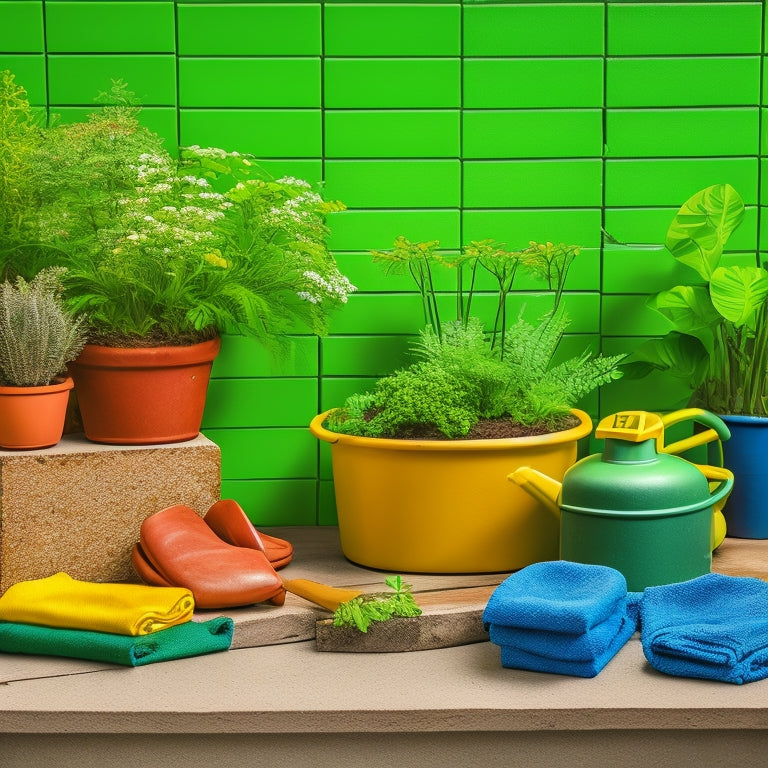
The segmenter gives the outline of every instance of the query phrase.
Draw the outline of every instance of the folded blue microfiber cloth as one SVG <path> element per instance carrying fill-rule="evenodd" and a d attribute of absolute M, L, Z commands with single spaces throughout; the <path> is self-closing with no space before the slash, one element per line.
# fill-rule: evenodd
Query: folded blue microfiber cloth
<path fill-rule="evenodd" d="M 711 573 L 685 582 L 646 588 L 641 603 L 641 642 L 646 659 L 656 669 L 670 675 L 710 679 L 740 684 L 768 678 L 768 583 L 756 578 L 727 576 Z"/>
<path fill-rule="evenodd" d="M 634 632 L 634 627 L 631 621 L 626 621 L 621 630 L 603 650 L 592 658 L 583 660 L 570 660 L 553 658 L 525 651 L 510 645 L 501 645 L 501 663 L 503 667 L 589 678 L 594 677 L 599 673 L 627 642 Z"/>
<path fill-rule="evenodd" d="M 567 633 L 505 626 L 494 624 L 489 625 L 489 635 L 492 642 L 501 646 L 512 646 L 517 650 L 545 658 L 564 661 L 587 662 L 602 657 L 607 649 L 612 646 L 617 637 L 625 635 L 629 626 L 631 636 L 635 628 L 623 608 L 617 608 L 612 615 L 584 633 Z"/>
<path fill-rule="evenodd" d="M 494 590 L 483 613 L 483 621 L 486 626 L 496 625 L 579 634 L 587 631 L 609 618 L 620 603 L 624 606 L 627 596 L 626 578 L 617 570 L 606 566 L 558 560 L 534 563 L 511 575 Z"/>

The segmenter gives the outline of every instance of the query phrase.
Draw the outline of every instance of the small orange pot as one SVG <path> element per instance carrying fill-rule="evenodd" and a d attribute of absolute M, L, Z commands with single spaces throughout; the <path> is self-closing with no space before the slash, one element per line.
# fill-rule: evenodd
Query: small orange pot
<path fill-rule="evenodd" d="M 63 380 L 49 385 L 30 387 L 0 387 L 0 448 L 16 450 L 30 450 L 51 447 L 60 441 L 63 433 L 65 416 L 70 392 L 73 386 L 73 379 L 68 377 Z"/>
<path fill-rule="evenodd" d="M 195 438 L 200 430 L 212 364 L 220 349 L 220 338 L 192 345 L 140 348 L 116 348 L 88 344 L 70 367 L 73 376 L 85 434 L 90 441 L 109 444 L 155 444 L 179 442 Z"/>

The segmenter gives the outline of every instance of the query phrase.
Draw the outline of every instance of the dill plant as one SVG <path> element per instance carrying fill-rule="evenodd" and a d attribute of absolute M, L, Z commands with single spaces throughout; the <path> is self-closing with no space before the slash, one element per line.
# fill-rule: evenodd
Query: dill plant
<path fill-rule="evenodd" d="M 572 410 L 587 393 L 620 377 L 619 364 L 625 356 L 594 356 L 589 351 L 557 363 L 557 350 L 570 322 L 561 302 L 568 271 L 579 250 L 571 245 L 533 242 L 526 248 L 511 252 L 492 240 L 471 242 L 458 257 L 449 258 L 438 253 L 439 242 L 413 243 L 400 236 L 391 252 L 373 251 L 375 261 L 386 261 L 389 271 L 410 272 L 422 297 L 427 325 L 412 348 L 417 361 L 378 380 L 373 391 L 348 398 L 343 407 L 330 413 L 325 425 L 333 431 L 364 436 L 392 438 L 420 437 L 453 439 L 466 437 L 481 420 L 505 420 L 535 432 L 560 431 L 568 426 Z M 521 315 L 511 322 L 507 312 L 507 298 L 513 289 L 516 276 L 523 271 L 543 281 L 553 296 L 553 307 L 533 325 Z M 497 303 L 490 332 L 471 310 L 480 269 L 490 273 L 497 283 Z M 446 321 L 440 317 L 434 274 L 437 269 L 448 267 L 457 270 L 456 320 Z"/>
<path fill-rule="evenodd" d="M 104 105 L 79 123 L 49 125 L 25 159 L 34 193 L 35 258 L 22 263 L 15 253 L 0 254 L 4 275 L 19 273 L 28 278 L 49 264 L 65 266 L 64 299 L 70 311 L 87 314 L 90 342 L 112 346 L 186 345 L 225 333 L 253 335 L 268 346 L 281 346 L 287 332 L 304 331 L 326 334 L 329 313 L 346 302 L 354 288 L 340 272 L 327 246 L 329 214 L 345 209 L 340 202 L 325 201 L 307 181 L 290 177 L 274 179 L 261 171 L 252 155 L 211 147 L 188 146 L 173 156 L 162 139 L 139 123 L 140 108 L 125 83 L 116 80 L 111 91 L 100 98 Z"/>

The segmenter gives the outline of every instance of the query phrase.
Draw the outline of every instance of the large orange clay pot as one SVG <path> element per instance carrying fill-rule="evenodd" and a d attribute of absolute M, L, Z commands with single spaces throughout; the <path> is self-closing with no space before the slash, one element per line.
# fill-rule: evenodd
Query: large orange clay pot
<path fill-rule="evenodd" d="M 220 349 L 220 338 L 192 345 L 140 348 L 117 348 L 86 344 L 77 360 L 69 366 L 73 376 L 85 434 L 92 441 L 110 444 L 155 444 L 179 442 L 195 438 L 200 431 L 212 364 Z"/>
<path fill-rule="evenodd" d="M 0 388 L 0 447 L 6 449 L 27 450 L 51 447 L 60 441 L 63 433 L 65 416 L 70 392 L 73 386 L 73 379 L 68 377 L 62 380 L 48 385 L 32 387 L 6 386 Z"/>

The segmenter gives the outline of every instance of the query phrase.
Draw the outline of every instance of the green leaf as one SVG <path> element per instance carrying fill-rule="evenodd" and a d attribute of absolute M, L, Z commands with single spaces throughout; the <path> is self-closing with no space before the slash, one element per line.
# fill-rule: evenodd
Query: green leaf
<path fill-rule="evenodd" d="M 666 246 L 675 258 L 696 270 L 705 280 L 709 280 L 717 266 L 726 243 L 732 233 L 743 221 L 745 210 L 743 200 L 735 189 L 728 184 L 716 184 L 700 191 L 687 200 L 679 210 L 672 222 L 667 233 Z"/>
<path fill-rule="evenodd" d="M 677 286 L 669 290 L 661 292 L 648 301 L 648 306 L 657 311 L 668 319 L 677 331 L 694 336 L 700 340 L 710 355 L 713 349 L 713 329 L 723 321 L 721 317 L 714 307 L 707 290 L 704 286 Z"/>
<path fill-rule="evenodd" d="M 716 310 L 727 320 L 739 327 L 749 320 L 763 303 L 768 295 L 768 274 L 763 268 L 753 267 L 730 266 L 732 267 L 720 267 L 714 271 L 710 283 L 711 300 Z"/>
<path fill-rule="evenodd" d="M 648 340 L 629 355 L 622 367 L 625 377 L 631 379 L 642 378 L 653 370 L 668 371 L 678 378 L 686 380 L 692 389 L 698 388 L 704 378 L 708 364 L 708 355 L 702 343 L 695 337 L 672 331 L 664 338 Z"/>

